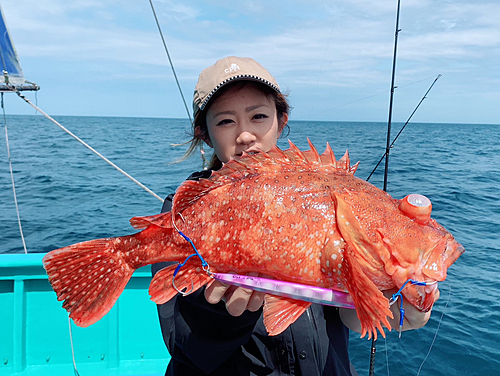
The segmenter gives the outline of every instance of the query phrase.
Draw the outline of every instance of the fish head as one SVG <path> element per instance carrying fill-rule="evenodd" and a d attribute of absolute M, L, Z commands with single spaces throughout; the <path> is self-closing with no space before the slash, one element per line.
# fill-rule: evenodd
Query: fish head
<path fill-rule="evenodd" d="M 435 300 L 435 292 L 437 288 L 437 282 L 446 280 L 447 270 L 460 256 L 464 251 L 463 246 L 455 239 L 451 233 L 435 220 L 430 218 L 431 206 L 430 201 L 422 195 L 428 202 L 424 201 L 428 208 L 410 208 L 406 205 L 408 200 L 408 196 L 401 200 L 397 201 L 399 212 L 408 219 L 399 218 L 399 229 L 393 232 L 385 242 L 391 251 L 391 260 L 385 264 L 386 271 L 392 275 L 392 279 L 398 288 L 402 287 L 409 279 L 420 282 L 425 282 L 426 286 L 408 283 L 401 293 L 417 308 L 425 312 L 431 308 Z"/>
<path fill-rule="evenodd" d="M 369 186 L 364 192 L 354 195 L 346 191 L 333 196 L 336 203 L 336 222 L 339 232 L 346 244 L 344 254 L 349 260 L 351 278 L 359 280 L 366 276 L 381 291 L 404 287 L 402 293 L 414 306 L 423 311 L 429 310 L 434 302 L 438 282 L 446 279 L 448 267 L 452 265 L 465 250 L 444 227 L 430 217 L 432 206 L 429 199 L 420 195 L 411 195 L 402 200 L 395 200 L 387 194 Z M 426 282 L 425 286 L 408 283 L 408 280 Z M 359 282 L 358 291 L 367 288 Z M 351 281 L 343 280 L 344 284 L 349 285 Z"/>

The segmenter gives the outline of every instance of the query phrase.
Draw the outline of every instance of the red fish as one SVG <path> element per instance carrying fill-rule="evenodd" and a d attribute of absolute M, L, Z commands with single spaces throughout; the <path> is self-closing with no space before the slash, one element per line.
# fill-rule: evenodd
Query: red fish
<path fill-rule="evenodd" d="M 384 335 L 382 326 L 390 327 L 387 317 L 392 318 L 388 300 L 381 291 L 401 286 L 409 279 L 428 282 L 443 281 L 446 277 L 447 269 L 465 250 L 440 224 L 430 218 L 430 207 L 419 208 L 403 200 L 397 200 L 371 184 L 354 176 L 357 164 L 351 168 L 348 154 L 337 161 L 329 145 L 321 156 L 310 142 L 311 151 L 301 151 L 290 142 L 291 148 L 283 151 L 277 147 L 266 153 L 246 154 L 231 160 L 207 179 L 184 182 L 176 191 L 171 212 L 147 217 L 131 218 L 131 225 L 144 230 L 133 235 L 87 241 L 49 252 L 43 260 L 52 287 L 75 323 L 80 326 L 88 326 L 101 319 L 112 307 L 135 270 L 145 265 L 165 261 L 181 262 L 194 252 L 192 246 L 179 234 L 178 230 L 190 238 L 213 272 L 262 273 L 283 281 L 294 282 L 349 292 L 353 299 L 362 328 L 362 335 L 377 336 L 377 329 Z M 267 295 L 264 307 L 264 322 L 270 335 L 280 334 L 309 307 L 311 303 Z M 213 281 L 209 273 L 204 271 L 198 258 L 192 256 L 174 278 L 177 289 L 196 290 Z M 178 294 L 172 283 L 176 264 L 157 272 L 150 286 L 151 299 L 160 305 Z M 436 284 L 429 286 L 407 285 L 402 294 L 420 310 L 425 311 L 433 307 Z"/>

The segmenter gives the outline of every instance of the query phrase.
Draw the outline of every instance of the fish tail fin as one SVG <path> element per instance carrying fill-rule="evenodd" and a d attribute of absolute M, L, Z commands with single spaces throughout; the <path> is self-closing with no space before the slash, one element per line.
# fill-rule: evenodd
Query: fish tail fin
<path fill-rule="evenodd" d="M 121 238 L 105 238 L 79 243 L 49 252 L 43 259 L 43 264 L 53 289 L 56 293 L 59 301 L 64 301 L 63 308 L 67 310 L 77 326 L 86 327 L 96 322 L 108 313 L 122 292 L 135 270 L 128 264 L 120 251 Z"/>

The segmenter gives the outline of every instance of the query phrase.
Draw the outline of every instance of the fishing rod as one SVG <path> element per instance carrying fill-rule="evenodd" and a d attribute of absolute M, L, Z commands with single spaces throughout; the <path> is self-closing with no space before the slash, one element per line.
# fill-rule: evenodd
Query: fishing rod
<path fill-rule="evenodd" d="M 394 144 L 405 128 L 409 123 L 413 116 L 424 100 L 425 99 L 426 99 L 428 94 L 433 87 L 434 85 L 437 81 L 443 75 L 439 74 L 438 75 L 430 86 L 413 111 L 396 136 L 391 143 L 389 147 L 390 148 L 392 148 Z M 385 153 L 380 159 L 366 180 L 367 181 L 368 181 L 377 169 L 380 164 L 385 157 L 386 155 Z"/>
<path fill-rule="evenodd" d="M 387 191 L 388 172 L 389 162 L 389 158 L 391 134 L 391 127 L 393 107 L 393 102 L 395 87 L 395 76 L 396 66 L 397 50 L 398 36 L 401 29 L 399 29 L 400 4 L 400 0 L 398 0 L 397 11 L 395 36 L 393 58 L 391 88 L 388 119 L 387 140 L 385 158 L 384 184 L 383 190 Z"/>
<path fill-rule="evenodd" d="M 385 155 L 385 162 L 384 183 L 383 190 L 387 192 L 388 168 L 390 147 L 391 131 L 391 126 L 393 106 L 393 101 L 395 86 L 395 76 L 396 66 L 397 48 L 398 36 L 401 29 L 399 29 L 400 7 L 400 0 L 398 0 L 397 5 L 396 23 L 395 30 L 395 34 L 392 69 L 391 88 L 388 122 L 387 137 L 386 150 Z M 376 349 L 376 340 L 374 335 L 372 339 L 370 351 L 370 355 L 369 376 L 373 376 L 374 374 L 375 359 Z"/>

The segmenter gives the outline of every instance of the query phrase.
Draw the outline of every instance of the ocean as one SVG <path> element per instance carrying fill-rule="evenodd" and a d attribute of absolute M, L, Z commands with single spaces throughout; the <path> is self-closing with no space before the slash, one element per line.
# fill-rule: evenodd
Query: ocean
<path fill-rule="evenodd" d="M 410 193 L 425 194 L 433 202 L 433 218 L 446 227 L 467 250 L 449 270 L 447 280 L 439 284 L 441 297 L 436 303 L 429 323 L 422 329 L 403 333 L 400 339 L 394 331 L 377 341 L 375 375 L 500 375 L 500 201 L 500 125 L 458 124 L 414 124 L 410 122 L 391 150 L 387 192 L 399 199 Z M 160 211 L 161 202 L 119 173 L 45 118 L 34 116 L 7 116 L 8 134 L 19 209 L 28 252 L 45 252 L 74 243 L 95 238 L 124 235 L 134 232 L 128 221 L 130 217 L 156 214 Z M 89 117 L 55 117 L 58 121 L 124 170 L 162 197 L 167 196 L 193 171 L 202 169 L 200 154 L 177 164 L 186 147 L 171 145 L 188 140 L 189 122 L 182 119 Z M 361 161 L 356 176 L 366 179 L 384 153 L 386 141 L 386 123 L 290 121 L 290 134 L 278 144 L 287 149 L 287 138 L 303 149 L 307 149 L 307 136 L 321 152 L 328 141 L 338 158 L 348 149 L 352 162 Z M 23 253 L 14 202 L 4 131 L 0 151 L 0 216 L 1 222 L 0 253 Z M 352 333 L 350 344 L 351 360 L 361 376 L 368 374 L 371 341 Z M 383 184 L 383 162 L 370 181 L 381 189 Z M 392 135 L 396 135 L 402 124 L 393 123 Z"/>

